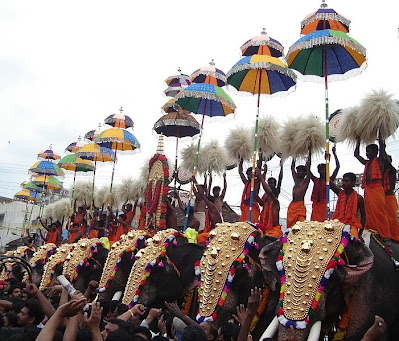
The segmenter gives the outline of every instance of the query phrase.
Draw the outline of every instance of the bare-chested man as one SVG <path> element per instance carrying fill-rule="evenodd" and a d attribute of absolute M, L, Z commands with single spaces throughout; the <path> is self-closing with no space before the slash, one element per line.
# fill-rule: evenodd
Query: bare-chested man
<path fill-rule="evenodd" d="M 202 196 L 199 195 L 198 191 L 205 192 L 206 190 L 206 186 L 204 185 L 198 185 L 198 184 L 192 188 L 195 196 L 195 200 L 194 215 L 199 221 L 200 222 L 200 226 L 198 232 L 202 232 L 204 230 L 206 223 L 206 204 L 202 197 Z M 195 178 L 194 176 L 191 180 L 196 182 Z"/>
<path fill-rule="evenodd" d="M 190 207 L 188 217 L 188 222 L 187 226 L 197 231 L 199 230 L 200 224 L 199 220 L 195 217 L 194 212 L 194 208 L 192 207 Z M 186 212 L 186 208 L 182 201 L 181 200 L 179 195 L 176 189 L 175 188 L 174 195 L 175 197 L 178 201 L 178 205 L 180 209 L 184 212 Z"/>
<path fill-rule="evenodd" d="M 360 138 L 357 139 L 357 144 L 354 153 L 354 155 L 365 167 L 362 180 L 362 187 L 364 190 L 364 196 L 366 215 L 366 221 L 365 228 L 368 229 L 376 230 L 382 239 L 389 240 L 391 237 L 388 220 L 385 211 L 385 195 L 383 185 L 383 176 L 385 161 L 385 144 L 379 132 L 379 147 L 375 144 L 371 144 L 366 147 L 366 155 L 368 160 L 360 156 Z"/>
<path fill-rule="evenodd" d="M 209 199 L 216 207 L 221 217 L 221 218 L 223 222 L 222 210 L 224 199 L 226 193 L 227 187 L 226 173 L 223 174 L 224 183 L 224 187 L 221 193 L 221 188 L 218 186 L 213 187 L 212 191 L 213 195 L 209 197 Z"/>
<path fill-rule="evenodd" d="M 399 223 L 397 214 L 398 210 L 398 203 L 394 192 L 397 178 L 397 172 L 395 168 L 392 164 L 392 159 L 390 155 L 386 155 L 385 162 L 384 182 L 385 200 L 385 210 L 388 220 L 391 237 L 394 241 L 399 242 Z"/>
<path fill-rule="evenodd" d="M 268 185 L 271 189 L 275 197 L 278 198 L 279 195 L 281 190 L 281 185 L 283 177 L 283 165 L 284 161 L 282 158 L 280 161 L 280 170 L 279 175 L 277 180 L 273 177 L 269 177 L 267 180 Z M 263 171 L 263 178 L 266 180 L 266 176 L 268 168 L 266 161 L 264 164 Z"/>
<path fill-rule="evenodd" d="M 279 223 L 280 204 L 272 189 L 266 182 L 259 169 L 258 169 L 256 174 L 262 185 L 265 191 L 265 194 L 261 200 L 261 205 L 264 207 L 260 217 L 261 228 L 265 234 L 278 238 L 282 235 L 281 227 Z"/>
<path fill-rule="evenodd" d="M 243 160 L 241 160 L 238 167 L 238 171 L 241 179 L 245 186 L 243 192 L 240 206 L 241 212 L 240 222 L 249 220 L 250 204 L 251 181 L 252 177 L 252 167 L 248 168 L 246 172 L 246 176 L 244 175 L 243 170 Z M 259 203 L 260 199 L 258 196 L 260 184 L 259 180 L 255 177 L 253 198 L 252 209 L 252 213 L 251 222 L 257 223 L 259 219 L 260 212 Z"/>
<path fill-rule="evenodd" d="M 309 173 L 311 158 L 310 159 L 311 151 L 309 151 L 308 159 L 306 165 L 295 166 L 295 158 L 293 158 L 291 166 L 291 170 L 294 181 L 294 185 L 293 189 L 292 194 L 293 199 L 288 208 L 287 213 L 287 227 L 289 228 L 293 226 L 297 221 L 304 221 L 306 218 L 306 208 L 304 202 L 304 198 L 309 185 L 310 179 L 310 175 Z"/>

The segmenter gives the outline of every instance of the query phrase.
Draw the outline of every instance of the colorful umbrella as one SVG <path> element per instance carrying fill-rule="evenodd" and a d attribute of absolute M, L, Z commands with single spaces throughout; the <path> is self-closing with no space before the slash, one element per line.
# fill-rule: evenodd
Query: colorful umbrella
<path fill-rule="evenodd" d="M 333 9 L 327 8 L 327 4 L 325 4 L 325 0 L 322 0 L 322 3 L 319 9 L 305 17 L 301 24 L 301 34 L 305 35 L 317 30 L 330 29 L 347 33 L 348 34 L 351 21 L 339 14 Z"/>
<path fill-rule="evenodd" d="M 33 164 L 29 169 L 29 173 L 33 173 L 50 175 L 57 176 L 64 176 L 64 174 L 63 170 L 59 168 L 56 164 L 51 161 L 45 160 L 41 161 L 38 161 Z"/>
<path fill-rule="evenodd" d="M 115 168 L 115 163 L 117 151 L 124 153 L 133 153 L 137 151 L 140 147 L 140 143 L 133 134 L 126 130 L 122 129 L 114 128 L 110 128 L 100 133 L 94 141 L 100 145 L 111 149 L 115 151 L 115 158 L 113 163 L 113 167 L 112 171 L 110 189 L 108 203 L 110 205 L 112 198 L 112 191 L 113 183 Z M 109 212 L 107 209 L 107 216 L 105 229 L 107 232 L 108 224 Z"/>
<path fill-rule="evenodd" d="M 24 181 L 21 185 L 22 188 L 25 189 L 37 192 L 42 192 L 43 190 L 44 189 L 40 187 L 35 184 L 31 181 Z"/>
<path fill-rule="evenodd" d="M 166 113 L 177 112 L 181 113 L 188 114 L 191 112 L 187 110 L 184 110 L 176 103 L 174 98 L 173 98 L 169 100 L 164 104 L 161 109 Z"/>
<path fill-rule="evenodd" d="M 282 57 L 284 48 L 281 43 L 274 39 L 268 36 L 264 28 L 260 35 L 253 38 L 244 43 L 240 48 L 243 56 L 251 56 L 255 54 L 263 55 L 267 55 L 275 57 Z"/>
<path fill-rule="evenodd" d="M 199 136 L 194 164 L 193 176 L 196 175 L 203 125 L 205 116 L 212 117 L 223 117 L 235 112 L 236 106 L 230 97 L 226 94 L 224 90 L 218 86 L 206 83 L 199 83 L 190 85 L 176 96 L 176 103 L 181 106 L 182 109 L 191 111 L 191 112 L 202 115 L 201 128 Z M 191 183 L 191 188 L 189 194 L 189 199 L 186 212 L 184 231 L 187 227 L 188 221 L 188 215 L 191 203 L 191 199 L 193 190 L 193 183 Z"/>
<path fill-rule="evenodd" d="M 94 164 L 89 160 L 80 158 L 74 154 L 70 154 L 63 157 L 58 163 L 59 167 L 69 171 L 78 172 L 86 172 L 93 171 L 94 169 Z"/>
<path fill-rule="evenodd" d="M 296 70 L 305 76 L 314 80 L 324 80 L 325 90 L 325 111 L 326 133 L 326 155 L 329 155 L 329 140 L 330 136 L 329 129 L 329 117 L 328 80 L 341 80 L 360 73 L 367 67 L 366 58 L 366 49 L 355 40 L 343 32 L 329 29 L 315 31 L 301 38 L 290 47 L 286 57 L 289 67 Z M 330 219 L 329 179 L 330 181 L 329 158 L 326 158 L 326 165 L 327 219 Z"/>
<path fill-rule="evenodd" d="M 154 125 L 153 129 L 159 134 L 163 134 L 164 136 L 171 137 L 171 136 L 176 137 L 175 169 L 174 177 L 176 186 L 177 175 L 176 177 L 177 170 L 178 152 L 178 142 L 179 138 L 188 137 L 192 137 L 200 133 L 200 126 L 196 119 L 190 115 L 185 114 L 177 112 L 171 112 L 161 117 Z"/>
<path fill-rule="evenodd" d="M 122 106 L 119 110 L 119 114 L 116 114 L 108 116 L 104 121 L 104 123 L 116 128 L 122 128 L 124 129 L 129 128 L 134 126 L 134 124 L 132 120 L 129 116 L 123 114 L 123 109 Z"/>
<path fill-rule="evenodd" d="M 99 124 L 99 129 L 97 130 L 91 130 L 84 135 L 84 137 L 86 140 L 93 141 L 101 132 L 100 127 L 101 129 L 101 124 Z"/>
<path fill-rule="evenodd" d="M 213 58 L 208 67 L 207 66 L 203 67 L 193 72 L 190 77 L 192 82 L 195 83 L 205 83 L 214 85 L 220 87 L 225 86 L 227 82 L 225 73 L 222 71 L 216 68 L 215 65 Z"/>
<path fill-rule="evenodd" d="M 52 145 L 50 145 L 49 149 L 41 151 L 38 154 L 38 158 L 49 160 L 49 159 L 56 160 L 60 159 L 61 158 L 59 154 L 55 153 L 52 149 Z"/>
<path fill-rule="evenodd" d="M 74 153 L 78 151 L 81 148 L 87 144 L 82 141 L 81 142 L 81 138 L 79 135 L 78 141 L 70 143 L 66 148 L 65 151 L 67 152 Z"/>
<path fill-rule="evenodd" d="M 62 188 L 62 184 L 58 179 L 53 176 L 43 175 L 41 175 L 31 181 L 38 186 L 43 187 L 47 190 L 55 190 L 60 189 Z"/>
<path fill-rule="evenodd" d="M 178 69 L 178 74 L 176 75 L 171 76 L 166 79 L 165 82 L 168 86 L 187 86 L 191 85 L 191 81 L 189 76 L 181 73 L 181 69 L 179 67 Z"/>
<path fill-rule="evenodd" d="M 23 189 L 15 194 L 14 196 L 17 200 L 18 199 L 26 201 L 32 201 L 37 202 L 39 199 L 38 194 L 37 192 L 26 189 Z"/>
<path fill-rule="evenodd" d="M 268 55 L 254 55 L 252 56 L 244 57 L 233 66 L 231 70 L 227 73 L 227 79 L 228 83 L 238 90 L 258 95 L 255 128 L 253 156 L 253 162 L 251 184 L 250 200 L 249 221 L 252 219 L 252 206 L 254 193 L 254 184 L 257 152 L 258 148 L 258 125 L 259 117 L 260 95 L 263 94 L 270 95 L 288 93 L 295 89 L 296 79 L 295 73 L 291 71 L 282 60 Z"/>
<path fill-rule="evenodd" d="M 176 86 L 169 86 L 165 91 L 164 89 L 164 94 L 169 97 L 175 97 L 178 93 L 184 89 L 184 87 L 178 85 Z"/>

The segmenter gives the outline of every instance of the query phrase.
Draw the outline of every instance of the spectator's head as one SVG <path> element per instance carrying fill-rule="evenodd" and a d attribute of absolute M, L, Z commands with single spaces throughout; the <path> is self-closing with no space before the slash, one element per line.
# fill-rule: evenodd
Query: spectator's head
<path fill-rule="evenodd" d="M 379 150 L 378 145 L 374 144 L 368 144 L 366 148 L 366 155 L 368 159 L 372 159 L 376 157 L 377 157 L 378 153 Z"/>
<path fill-rule="evenodd" d="M 16 279 L 14 278 L 9 278 L 5 280 L 4 287 L 4 292 L 7 293 L 8 293 L 9 290 L 11 286 L 16 285 L 17 283 Z"/>
<path fill-rule="evenodd" d="M 110 304 L 107 300 L 103 299 L 100 299 L 99 301 L 100 305 L 103 309 L 102 314 L 105 316 L 107 316 L 110 310 Z"/>
<path fill-rule="evenodd" d="M 11 300 L 12 304 L 11 309 L 10 307 L 10 312 L 17 314 L 21 311 L 25 304 L 25 302 L 18 298 L 15 298 Z"/>
<path fill-rule="evenodd" d="M 11 286 L 8 292 L 8 296 L 12 299 L 14 298 L 18 298 L 21 299 L 22 297 L 22 292 L 21 288 L 17 285 L 12 285 L 14 286 Z"/>
<path fill-rule="evenodd" d="M 141 326 L 139 326 L 135 328 L 133 332 L 133 335 L 138 335 L 145 339 L 147 341 L 151 341 L 152 337 L 152 335 L 149 329 L 145 327 Z"/>
<path fill-rule="evenodd" d="M 230 341 L 232 337 L 233 333 L 234 325 L 230 322 L 226 322 L 219 328 L 219 332 L 218 334 L 219 340 L 224 341 Z"/>
<path fill-rule="evenodd" d="M 108 341 L 131 341 L 131 337 L 130 336 L 126 331 L 119 329 L 116 330 L 111 332 L 107 335 L 107 336 L 105 340 Z"/>
<path fill-rule="evenodd" d="M 181 335 L 181 341 L 207 341 L 207 338 L 205 333 L 203 329 L 199 326 L 191 325 L 187 325 L 189 326 L 186 326 L 182 334 Z"/>
<path fill-rule="evenodd" d="M 268 182 L 269 187 L 274 188 L 277 186 L 277 182 L 275 178 L 273 177 L 269 177 L 267 180 L 267 184 Z"/>
<path fill-rule="evenodd" d="M 206 335 L 207 340 L 210 341 L 216 341 L 218 336 L 218 331 L 216 327 L 210 322 L 202 322 L 200 325 L 201 327 L 204 331 Z"/>
<path fill-rule="evenodd" d="M 326 164 L 324 163 L 322 163 L 318 165 L 317 168 L 321 178 L 325 178 L 326 170 Z"/>
<path fill-rule="evenodd" d="M 75 341 L 92 341 L 92 334 L 90 330 L 91 329 L 81 328 L 83 329 L 79 329 L 77 334 L 76 337 Z"/>
<path fill-rule="evenodd" d="M 120 304 L 116 309 L 117 315 L 115 316 L 119 316 L 121 315 L 130 309 L 129 308 L 126 304 Z"/>
<path fill-rule="evenodd" d="M 152 341 L 169 341 L 169 339 L 163 336 L 159 335 L 158 335 L 154 337 L 153 336 Z"/>
<path fill-rule="evenodd" d="M 221 189 L 220 186 L 216 186 L 214 187 L 213 188 L 213 193 L 214 197 L 219 197 Z"/>
<path fill-rule="evenodd" d="M 307 172 L 307 170 L 306 166 L 302 165 L 300 165 L 296 167 L 297 177 L 302 178 L 304 178 Z"/>
<path fill-rule="evenodd" d="M 23 291 L 22 294 L 21 299 L 25 302 L 31 298 L 29 294 L 27 292 Z"/>
<path fill-rule="evenodd" d="M 112 319 L 108 320 L 108 322 L 105 326 L 104 330 L 101 333 L 103 339 L 106 339 L 109 333 L 110 333 L 119 329 L 123 330 L 127 332 L 129 329 L 129 324 L 126 322 L 120 319 L 114 318 L 116 319 Z"/>
<path fill-rule="evenodd" d="M 44 314 L 38 300 L 34 299 L 29 299 L 25 304 L 20 313 L 17 314 L 18 318 L 18 322 L 19 326 L 23 327 L 31 325 L 37 325 L 43 320 L 44 316 Z"/>
<path fill-rule="evenodd" d="M 11 312 L 8 312 L 3 315 L 3 326 L 6 327 L 16 327 L 17 325 L 17 316 L 16 314 Z"/>

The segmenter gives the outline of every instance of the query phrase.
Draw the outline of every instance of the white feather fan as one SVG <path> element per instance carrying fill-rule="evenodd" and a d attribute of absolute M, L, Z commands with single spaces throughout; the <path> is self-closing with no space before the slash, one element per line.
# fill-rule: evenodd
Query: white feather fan
<path fill-rule="evenodd" d="M 106 185 L 101 188 L 95 192 L 94 199 L 94 203 L 97 208 L 101 208 L 103 205 L 105 210 L 108 204 L 109 192 L 109 186 Z M 111 206 L 117 206 L 117 201 L 115 197 L 115 191 L 113 191 L 111 199 Z"/>
<path fill-rule="evenodd" d="M 231 130 L 226 138 L 225 142 L 225 146 L 227 153 L 227 157 L 232 160 L 239 161 L 242 159 L 244 160 L 248 160 L 252 157 L 253 148 L 251 142 L 251 135 L 249 131 L 245 128 L 241 127 L 236 128 Z"/>
<path fill-rule="evenodd" d="M 45 208 L 43 215 L 43 219 L 50 219 L 50 218 L 54 220 L 54 203 L 49 203 Z"/>
<path fill-rule="evenodd" d="M 76 184 L 75 182 L 74 197 L 74 201 L 76 200 L 78 206 L 85 205 L 83 204 L 89 205 L 91 201 L 92 189 L 92 183 L 88 182 L 77 182 Z M 72 193 L 72 188 L 71 191 Z"/>
<path fill-rule="evenodd" d="M 269 115 L 259 119 L 258 130 L 258 149 L 261 149 L 262 153 L 265 157 L 267 156 L 274 155 L 278 150 L 279 139 L 281 126 L 274 117 Z"/>
<path fill-rule="evenodd" d="M 117 186 L 114 191 L 117 198 L 118 202 L 123 203 L 130 201 L 134 201 L 136 196 L 135 191 L 135 182 L 131 177 L 122 179 L 122 183 Z"/>
<path fill-rule="evenodd" d="M 198 173 L 204 173 L 209 171 L 213 173 L 220 174 L 224 173 L 226 169 L 227 156 L 225 150 L 221 148 L 217 140 L 213 140 L 201 149 L 201 161 L 198 165 Z"/>
<path fill-rule="evenodd" d="M 353 106 L 355 107 L 347 108 L 342 110 L 342 118 L 338 126 L 337 142 L 342 142 L 346 141 L 350 145 L 356 145 L 357 136 L 360 134 L 357 130 L 357 125 L 359 110 L 359 106 Z"/>
<path fill-rule="evenodd" d="M 374 90 L 362 100 L 360 104 L 356 130 L 360 133 L 361 140 L 365 143 L 374 143 L 378 136 L 378 129 L 380 129 L 382 137 L 385 139 L 394 134 L 399 125 L 399 107 L 397 102 L 392 97 L 393 95 L 384 90 Z"/>
<path fill-rule="evenodd" d="M 57 221 L 61 222 L 64 220 L 68 218 L 71 207 L 69 198 L 64 198 L 54 203 L 53 214 L 54 220 Z"/>
<path fill-rule="evenodd" d="M 191 171 L 193 171 L 195 158 L 197 149 L 197 145 L 192 144 L 188 146 L 187 146 L 181 150 L 181 156 L 182 162 L 181 164 L 182 168 Z M 199 154 L 198 164 L 202 163 L 201 158 L 201 150 Z"/>
<path fill-rule="evenodd" d="M 282 128 L 280 136 L 280 150 L 282 154 L 282 158 L 286 159 L 291 156 L 296 156 L 295 151 L 296 136 L 298 133 L 298 126 L 301 120 L 300 118 L 291 118 L 287 121 L 286 121 Z"/>
<path fill-rule="evenodd" d="M 298 132 L 295 135 L 294 146 L 293 148 L 295 156 L 306 157 L 306 156 L 310 147 L 312 153 L 322 153 L 325 143 L 325 127 L 320 119 L 315 116 L 311 114 L 305 118 L 301 119 L 297 127 Z"/>

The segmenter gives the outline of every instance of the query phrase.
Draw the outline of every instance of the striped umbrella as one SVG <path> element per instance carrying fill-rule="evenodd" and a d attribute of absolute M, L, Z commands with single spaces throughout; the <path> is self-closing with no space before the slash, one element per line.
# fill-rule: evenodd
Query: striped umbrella
<path fill-rule="evenodd" d="M 82 141 L 81 142 L 81 137 L 79 136 L 77 141 L 75 142 L 70 143 L 65 149 L 66 152 L 74 153 L 76 152 L 85 145 L 87 144 Z"/>
<path fill-rule="evenodd" d="M 204 121 L 205 116 L 212 117 L 224 117 L 235 112 L 236 106 L 228 94 L 221 88 L 215 85 L 207 83 L 197 83 L 189 86 L 178 94 L 176 96 L 176 103 L 184 110 L 188 110 L 196 114 L 201 114 L 202 116 L 201 128 L 199 136 L 194 164 L 193 176 L 196 175 L 200 145 Z M 185 224 L 184 229 L 187 229 L 188 215 L 191 203 L 191 199 L 193 190 L 193 183 L 191 183 L 191 188 L 189 194 L 189 199 L 186 212 Z"/>
<path fill-rule="evenodd" d="M 31 181 L 39 187 L 44 187 L 46 191 L 47 190 L 57 190 L 62 188 L 63 187 L 62 182 L 61 182 L 56 178 L 53 176 L 43 175 L 41 175 Z"/>
<path fill-rule="evenodd" d="M 311 80 L 324 82 L 325 90 L 325 111 L 326 133 L 326 155 L 329 155 L 329 109 L 328 86 L 328 81 L 342 80 L 360 73 L 367 67 L 366 58 L 366 49 L 355 40 L 342 31 L 337 31 L 329 29 L 317 30 L 301 38 L 290 47 L 286 57 L 287 61 L 289 67 L 296 70 L 305 77 Z M 329 158 L 326 158 L 326 192 L 327 208 L 326 206 L 327 220 L 330 216 L 329 183 L 330 178 L 329 163 Z"/>
<path fill-rule="evenodd" d="M 173 98 L 169 100 L 160 108 L 166 113 L 179 112 L 179 113 L 188 114 L 191 112 L 187 110 L 183 110 L 176 102 L 174 98 Z"/>
<path fill-rule="evenodd" d="M 178 73 L 175 75 L 169 76 L 165 81 L 165 83 L 169 86 L 187 86 L 191 85 L 191 83 L 190 76 L 186 75 L 181 73 L 181 71 L 180 66 L 177 71 Z"/>
<path fill-rule="evenodd" d="M 260 35 L 254 37 L 243 44 L 240 48 L 243 56 L 251 56 L 255 54 L 264 55 L 268 55 L 274 57 L 282 57 L 284 48 L 281 43 L 274 39 L 268 36 L 264 28 Z"/>
<path fill-rule="evenodd" d="M 33 173 L 49 175 L 56 176 L 64 176 L 64 174 L 63 170 L 54 163 L 52 161 L 44 160 L 42 161 L 38 161 L 33 164 L 29 169 L 29 173 Z"/>
<path fill-rule="evenodd" d="M 48 149 L 41 151 L 38 154 L 38 158 L 49 160 L 49 159 L 56 160 L 60 159 L 61 158 L 59 154 L 54 152 L 52 149 L 52 145 L 50 145 Z"/>
<path fill-rule="evenodd" d="M 104 123 L 116 128 L 122 128 L 124 129 L 129 128 L 134 126 L 134 124 L 132 120 L 129 116 L 123 114 L 123 108 L 121 107 L 118 114 L 111 115 L 107 117 L 104 121 Z"/>
<path fill-rule="evenodd" d="M 22 190 L 17 192 L 14 196 L 15 198 L 20 200 L 37 202 L 39 199 L 38 193 L 37 192 L 26 189 L 24 189 Z"/>
<path fill-rule="evenodd" d="M 235 64 L 227 74 L 227 78 L 228 84 L 232 86 L 239 91 L 247 92 L 251 94 L 258 94 L 255 128 L 255 133 L 253 155 L 253 162 L 251 182 L 249 221 L 252 221 L 252 208 L 254 193 L 254 184 L 256 164 L 256 160 L 258 148 L 258 130 L 259 116 L 260 98 L 261 94 L 273 96 L 275 94 L 287 94 L 295 89 L 296 79 L 295 75 L 281 59 L 267 55 L 256 55 L 244 57 Z"/>
<path fill-rule="evenodd" d="M 219 69 L 218 70 L 215 66 L 214 60 L 212 59 L 208 66 L 203 67 L 193 72 L 190 77 L 193 84 L 194 83 L 205 83 L 214 85 L 220 87 L 225 86 L 227 82 L 225 73 Z"/>

